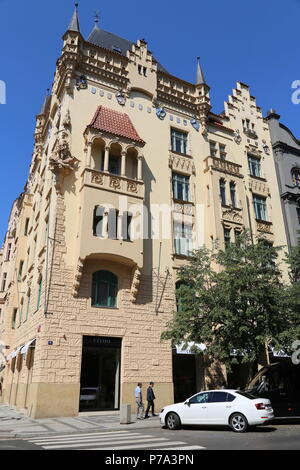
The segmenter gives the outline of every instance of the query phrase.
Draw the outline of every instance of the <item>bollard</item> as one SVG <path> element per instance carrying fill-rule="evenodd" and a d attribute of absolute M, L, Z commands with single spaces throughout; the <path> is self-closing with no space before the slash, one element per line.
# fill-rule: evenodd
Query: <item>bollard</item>
<path fill-rule="evenodd" d="M 131 422 L 131 405 L 129 404 L 121 404 L 120 409 L 120 424 L 130 424 Z"/>

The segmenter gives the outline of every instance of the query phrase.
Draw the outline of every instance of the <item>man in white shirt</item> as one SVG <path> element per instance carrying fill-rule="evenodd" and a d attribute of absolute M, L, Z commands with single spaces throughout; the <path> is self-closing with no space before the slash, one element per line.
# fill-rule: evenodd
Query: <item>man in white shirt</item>
<path fill-rule="evenodd" d="M 138 383 L 136 388 L 135 389 L 135 398 L 137 406 L 137 419 L 143 419 L 144 407 L 142 400 L 142 393 L 141 386 L 142 388 L 142 383 Z"/>

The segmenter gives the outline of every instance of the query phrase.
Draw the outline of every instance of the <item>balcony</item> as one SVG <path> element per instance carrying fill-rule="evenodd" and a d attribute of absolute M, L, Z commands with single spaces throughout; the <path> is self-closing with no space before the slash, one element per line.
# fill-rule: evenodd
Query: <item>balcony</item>
<path fill-rule="evenodd" d="M 243 130 L 244 134 L 248 136 L 248 137 L 253 139 L 257 139 L 258 137 L 257 133 L 252 129 L 245 127 Z"/>
<path fill-rule="evenodd" d="M 204 171 L 213 170 L 219 171 L 221 172 L 235 176 L 241 177 L 242 179 L 243 175 L 239 172 L 242 166 L 238 164 L 225 160 L 215 157 L 210 156 L 205 159 L 206 163 L 206 170 Z"/>
<path fill-rule="evenodd" d="M 256 219 L 256 221 L 257 231 L 266 233 L 271 234 L 273 234 L 273 226 L 272 222 L 267 221 L 259 219 Z"/>
<path fill-rule="evenodd" d="M 115 193 L 123 194 L 129 196 L 133 196 L 140 199 L 144 199 L 144 185 L 143 181 L 138 180 L 129 178 L 125 176 L 116 175 L 105 172 L 87 168 L 82 173 L 83 182 L 83 186 L 87 186 L 97 188 Z"/>

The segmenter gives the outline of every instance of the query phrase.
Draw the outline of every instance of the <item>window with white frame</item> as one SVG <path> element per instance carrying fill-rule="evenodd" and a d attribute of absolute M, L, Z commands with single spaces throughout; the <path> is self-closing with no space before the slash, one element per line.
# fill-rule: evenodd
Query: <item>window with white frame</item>
<path fill-rule="evenodd" d="M 193 249 L 193 228 L 191 224 L 184 223 L 184 221 L 174 221 L 174 237 L 175 253 L 179 255 L 190 256 Z"/>
<path fill-rule="evenodd" d="M 257 195 L 253 195 L 253 200 L 255 215 L 256 219 L 264 221 L 268 221 L 267 209 L 266 198 Z"/>
<path fill-rule="evenodd" d="M 256 177 L 261 177 L 261 159 L 251 155 L 248 155 L 248 163 L 249 167 L 250 175 Z"/>
<path fill-rule="evenodd" d="M 190 189 L 189 176 L 178 173 L 173 172 L 172 175 L 173 197 L 176 199 L 184 201 L 189 201 L 190 199 Z"/>
<path fill-rule="evenodd" d="M 171 129 L 171 147 L 173 151 L 184 154 L 187 154 L 187 133 L 174 129 Z"/>

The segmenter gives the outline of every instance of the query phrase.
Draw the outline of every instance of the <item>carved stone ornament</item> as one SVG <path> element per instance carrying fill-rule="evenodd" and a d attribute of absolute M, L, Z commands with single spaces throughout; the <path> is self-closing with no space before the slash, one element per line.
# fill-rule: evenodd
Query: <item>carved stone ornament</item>
<path fill-rule="evenodd" d="M 78 163 L 78 159 L 72 156 L 69 147 L 69 143 L 64 140 L 57 145 L 54 155 L 50 157 L 50 169 L 55 173 L 60 170 L 64 170 L 65 174 L 67 174 L 77 168 Z"/>
<path fill-rule="evenodd" d="M 85 76 L 83 75 L 81 75 L 81 77 L 76 79 L 76 86 L 77 90 L 87 89 L 88 87 L 87 80 Z"/>
<path fill-rule="evenodd" d="M 128 181 L 127 184 L 127 191 L 133 193 L 137 193 L 138 191 L 138 187 L 136 183 L 137 182 L 132 181 Z"/>
<path fill-rule="evenodd" d="M 118 102 L 121 106 L 124 106 L 126 102 L 126 94 L 124 90 L 123 89 L 119 89 L 117 93 L 116 94 L 116 98 Z"/>
<path fill-rule="evenodd" d="M 190 121 L 191 124 L 197 132 L 198 131 L 200 130 L 200 122 L 195 118 L 197 117 L 193 117 Z"/>
<path fill-rule="evenodd" d="M 270 149 L 265 140 L 263 140 L 263 149 L 266 155 L 270 155 Z"/>
<path fill-rule="evenodd" d="M 131 299 L 132 303 L 134 303 L 136 302 L 139 289 L 140 283 L 141 272 L 140 272 L 139 268 L 136 268 L 134 273 L 132 282 L 131 291 Z"/>
<path fill-rule="evenodd" d="M 234 133 L 234 140 L 239 146 L 242 140 L 240 133 L 240 132 L 237 128 Z"/>
<path fill-rule="evenodd" d="M 121 182 L 120 178 L 116 177 L 110 177 L 110 182 L 109 186 L 114 189 L 117 190 L 117 189 L 121 189 Z"/>
<path fill-rule="evenodd" d="M 222 218 L 225 220 L 235 223 L 242 224 L 243 222 L 243 220 L 241 216 L 238 211 L 232 210 L 225 210 L 222 214 Z"/>
<path fill-rule="evenodd" d="M 101 174 L 92 172 L 94 173 L 92 173 L 91 182 L 99 185 L 103 185 L 104 183 L 104 176 Z"/>

